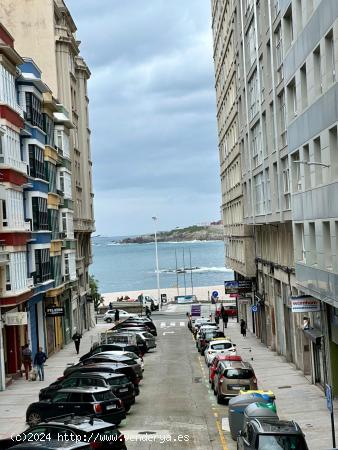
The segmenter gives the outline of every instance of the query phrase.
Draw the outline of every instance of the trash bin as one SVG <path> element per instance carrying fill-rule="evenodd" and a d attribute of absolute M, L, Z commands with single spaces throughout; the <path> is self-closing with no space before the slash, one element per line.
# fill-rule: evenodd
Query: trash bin
<path fill-rule="evenodd" d="M 239 395 L 229 400 L 229 411 L 228 416 L 231 435 L 234 440 L 237 440 L 238 432 L 243 429 L 244 419 L 244 412 L 248 405 L 259 402 L 262 403 L 267 403 L 274 404 L 275 395 L 270 391 L 259 391 L 263 393 L 257 393 L 253 390 L 252 393 L 248 394 Z"/>
<path fill-rule="evenodd" d="M 247 422 L 253 418 L 258 419 L 270 419 L 279 420 L 276 409 L 276 405 L 274 403 L 270 403 L 256 402 L 258 403 L 253 403 L 247 406 L 244 412 L 244 420 L 243 427 L 245 427 Z"/>

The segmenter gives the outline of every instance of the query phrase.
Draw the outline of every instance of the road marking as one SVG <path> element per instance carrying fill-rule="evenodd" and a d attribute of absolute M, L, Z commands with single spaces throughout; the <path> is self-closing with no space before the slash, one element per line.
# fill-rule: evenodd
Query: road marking
<path fill-rule="evenodd" d="M 166 326 L 166 323 L 165 322 L 161 322 L 160 327 L 162 328 Z"/>
<path fill-rule="evenodd" d="M 230 432 L 229 420 L 228 417 L 222 417 L 222 430 L 228 432 Z"/>
<path fill-rule="evenodd" d="M 174 322 L 170 322 L 170 326 L 175 327 L 176 323 Z"/>
<path fill-rule="evenodd" d="M 165 336 L 167 334 L 175 334 L 175 332 L 173 331 L 166 331 L 168 332 L 163 332 L 163 336 Z"/>
<path fill-rule="evenodd" d="M 228 450 L 228 447 L 219 422 L 216 418 L 216 424 L 219 434 L 220 438 L 223 448 L 223 450 Z"/>
<path fill-rule="evenodd" d="M 180 322 L 180 326 L 183 327 L 185 326 L 185 323 L 184 322 Z"/>

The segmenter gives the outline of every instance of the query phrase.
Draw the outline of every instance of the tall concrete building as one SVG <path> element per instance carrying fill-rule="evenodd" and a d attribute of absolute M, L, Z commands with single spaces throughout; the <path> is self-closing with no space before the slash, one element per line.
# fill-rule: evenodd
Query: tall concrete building
<path fill-rule="evenodd" d="M 88 114 L 88 105 L 87 82 L 90 76 L 90 72 L 84 60 L 80 55 L 80 43 L 76 38 L 76 27 L 64 0 L 0 0 L 0 20 L 10 31 L 14 37 L 18 51 L 21 55 L 32 57 L 42 71 L 44 81 L 50 88 L 55 98 L 68 110 L 71 126 L 69 143 L 72 167 L 71 175 L 72 195 L 74 214 L 74 235 L 76 242 L 76 265 L 77 285 L 73 290 L 72 308 L 73 312 L 73 328 L 77 327 L 81 330 L 90 327 L 92 306 L 87 300 L 89 289 L 88 268 L 92 259 L 90 237 L 94 227 L 93 209 L 92 168 L 90 149 L 90 134 Z M 60 131 L 60 141 L 63 133 Z"/>
<path fill-rule="evenodd" d="M 338 174 L 336 167 L 338 159 L 335 93 L 336 34 L 338 7 L 335 1 L 285 0 L 242 0 L 224 1 L 214 0 L 212 4 L 220 162 L 227 265 L 234 269 L 236 279 L 255 277 L 255 289 L 249 301 L 239 299 L 240 313 L 264 343 L 296 364 L 312 382 L 323 385 L 329 381 L 338 389 L 337 370 L 337 308 L 335 291 L 338 262 L 336 239 L 336 213 L 330 201 Z M 293 301 L 314 301 L 316 312 L 294 312 Z M 252 314 L 249 303 L 255 303 L 258 313 Z M 304 317 L 309 319 L 310 327 L 304 325 Z"/>

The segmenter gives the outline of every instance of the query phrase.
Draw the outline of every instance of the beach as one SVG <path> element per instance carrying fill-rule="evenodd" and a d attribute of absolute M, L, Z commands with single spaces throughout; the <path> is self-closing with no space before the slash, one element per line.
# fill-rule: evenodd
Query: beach
<path fill-rule="evenodd" d="M 210 286 L 194 287 L 192 291 L 191 287 L 186 289 L 186 295 L 196 294 L 197 300 L 206 300 L 210 299 L 211 294 L 213 291 L 217 291 L 219 295 L 219 300 L 231 300 L 231 296 L 224 294 L 224 285 L 213 285 L 215 286 Z M 107 293 L 103 293 L 102 296 L 104 300 L 104 305 L 108 306 L 109 302 L 114 302 L 122 296 L 128 296 L 132 299 L 136 299 L 140 293 L 151 296 L 157 299 L 158 295 L 157 289 L 150 289 L 148 290 L 124 291 Z M 185 289 L 181 287 L 179 289 L 175 288 L 166 288 L 160 290 L 161 294 L 166 294 L 168 302 L 174 301 L 174 297 L 178 295 L 185 295 Z M 232 300 L 235 302 L 235 299 Z"/>

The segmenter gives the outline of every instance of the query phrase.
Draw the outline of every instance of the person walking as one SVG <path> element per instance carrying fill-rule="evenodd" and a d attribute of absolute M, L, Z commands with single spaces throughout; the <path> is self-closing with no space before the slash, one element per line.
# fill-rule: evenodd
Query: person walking
<path fill-rule="evenodd" d="M 32 368 L 32 352 L 30 348 L 28 343 L 26 343 L 22 351 L 22 361 L 24 365 L 24 368 L 26 380 L 28 380 L 29 374 Z"/>
<path fill-rule="evenodd" d="M 228 320 L 229 318 L 227 313 L 224 309 L 224 313 L 222 318 L 224 325 L 225 328 L 227 328 L 228 324 Z"/>
<path fill-rule="evenodd" d="M 220 311 L 217 307 L 216 309 L 215 314 L 215 321 L 217 325 L 219 325 L 220 317 Z"/>
<path fill-rule="evenodd" d="M 73 335 L 72 340 L 74 341 L 75 347 L 77 354 L 79 354 L 80 342 L 80 341 L 82 337 L 82 335 L 76 330 L 75 334 Z"/>
<path fill-rule="evenodd" d="M 246 331 L 247 327 L 246 323 L 244 319 L 241 319 L 240 324 L 241 333 L 243 337 L 246 337 Z"/>
<path fill-rule="evenodd" d="M 115 322 L 119 322 L 119 311 L 117 308 L 115 311 L 115 317 L 114 318 Z"/>
<path fill-rule="evenodd" d="M 151 310 L 148 305 L 146 305 L 145 312 L 147 317 L 150 318 L 151 314 Z"/>
<path fill-rule="evenodd" d="M 43 352 L 42 347 L 39 347 L 39 349 L 34 358 L 34 366 L 36 366 L 40 381 L 44 381 L 44 364 L 47 359 L 47 357 L 45 353 Z"/>
<path fill-rule="evenodd" d="M 111 301 L 109 304 L 109 310 L 112 310 L 113 309 L 113 305 Z"/>

